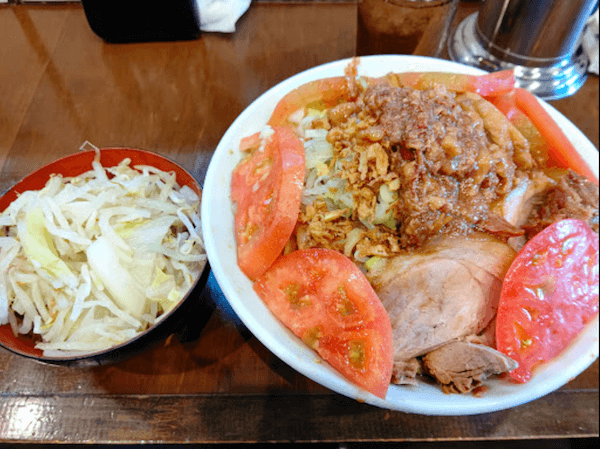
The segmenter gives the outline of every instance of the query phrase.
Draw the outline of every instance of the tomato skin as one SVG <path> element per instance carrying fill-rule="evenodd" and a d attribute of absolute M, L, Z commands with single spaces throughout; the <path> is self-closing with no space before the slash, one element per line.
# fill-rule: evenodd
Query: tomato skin
<path fill-rule="evenodd" d="M 459 92 L 469 92 L 476 93 L 482 96 L 491 97 L 503 95 L 513 90 L 515 86 L 515 77 L 512 70 L 506 70 L 482 75 L 470 75 L 440 72 L 407 72 L 394 74 L 402 85 L 411 87 L 422 90 L 433 87 L 436 84 L 444 84 L 448 89 Z"/>
<path fill-rule="evenodd" d="M 555 357 L 566 348 L 569 344 L 598 313 L 599 283 L 598 254 L 599 249 L 598 236 L 582 220 L 566 219 L 553 224 L 537 235 L 525 245 L 511 266 L 504 280 L 498 311 L 496 337 L 498 349 L 518 362 L 520 367 L 508 374 L 518 382 L 528 382 L 536 366 Z"/>
<path fill-rule="evenodd" d="M 258 133 L 241 140 L 240 146 L 242 150 L 254 149 L 252 153 L 238 164 L 232 173 L 231 190 L 232 199 L 237 208 L 234 221 L 237 249 L 238 266 L 252 281 L 264 273 L 280 254 L 293 231 L 298 217 L 304 177 L 304 146 L 289 128 L 273 128 L 273 133 L 267 140 L 264 148 L 257 149 L 263 140 Z"/>
<path fill-rule="evenodd" d="M 352 382 L 379 397 L 385 398 L 391 380 L 393 351 L 391 323 L 387 314 L 375 292 L 364 275 L 352 261 L 342 254 L 329 249 L 314 248 L 292 252 L 279 258 L 264 275 L 255 282 L 254 289 L 278 319 L 320 355 L 335 369 Z"/>
<path fill-rule="evenodd" d="M 592 182 L 598 185 L 599 181 L 597 176 L 587 164 L 562 130 L 556 123 L 532 93 L 522 88 L 516 88 L 514 94 L 514 100 L 517 107 L 528 117 L 548 143 L 549 151 L 549 156 L 553 160 L 555 165 L 565 168 L 570 168 L 585 177 Z"/>
<path fill-rule="evenodd" d="M 241 138 L 239 148 L 241 152 L 249 151 L 253 149 L 257 149 L 260 145 L 262 141 L 260 132 Z"/>
<path fill-rule="evenodd" d="M 345 77 L 331 77 L 313 81 L 306 83 L 291 91 L 282 98 L 276 106 L 268 123 L 272 127 L 289 125 L 288 118 L 295 112 L 302 108 L 306 108 L 310 107 L 314 109 L 323 110 L 336 106 L 340 103 L 348 100 L 348 95 L 347 82 Z"/>

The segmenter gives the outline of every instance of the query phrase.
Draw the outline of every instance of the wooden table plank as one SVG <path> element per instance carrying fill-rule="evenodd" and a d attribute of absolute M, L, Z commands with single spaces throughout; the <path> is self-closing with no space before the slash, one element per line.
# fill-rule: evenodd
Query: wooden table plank
<path fill-rule="evenodd" d="M 32 98 L 46 69 L 51 62 L 51 56 L 57 44 L 70 8 L 59 7 L 53 10 L 2 5 L 0 10 L 0 164 L 1 168 L 15 139 L 27 111 L 31 104 Z"/>
<path fill-rule="evenodd" d="M 221 137 L 243 109 L 269 88 L 294 74 L 314 66 L 354 55 L 355 4 L 285 5 L 258 5 L 238 22 L 235 35 L 207 34 L 195 41 L 117 45 L 106 44 L 93 34 L 79 6 L 66 7 L 65 25 L 31 23 L 38 35 L 38 28 L 62 29 L 57 46 L 32 98 L 8 100 L 27 110 L 20 124 L 20 132 L 12 138 L 7 161 L 0 175 L 0 192 L 7 190 L 11 184 L 35 168 L 74 151 L 86 140 L 98 146 L 131 146 L 167 154 L 202 182 L 211 156 Z M 321 29 L 318 40 L 308 30 Z M 24 165 L 22 161 L 35 161 L 35 166 Z"/>
<path fill-rule="evenodd" d="M 120 395 L 17 396 L 4 397 L 0 405 L 0 416 L 8 417 L 0 427 L 0 433 L 8 441 L 61 442 L 128 443 L 139 442 L 160 444 L 238 442 L 298 442 L 407 441 L 512 440 L 527 434 L 529 439 L 598 435 L 598 422 L 586 418 L 598 415 L 598 391 L 553 392 L 552 393 L 534 402 L 496 413 L 453 417 L 433 416 L 421 417 L 377 408 L 337 395 L 231 395 L 219 396 L 193 395 Z"/>

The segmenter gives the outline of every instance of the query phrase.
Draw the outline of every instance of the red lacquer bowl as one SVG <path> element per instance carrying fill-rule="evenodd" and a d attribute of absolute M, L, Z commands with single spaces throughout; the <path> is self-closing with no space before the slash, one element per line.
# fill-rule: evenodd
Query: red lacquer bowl
<path fill-rule="evenodd" d="M 199 315 L 205 316 L 207 307 L 201 294 L 209 275 L 210 267 L 207 261 L 201 274 L 182 300 L 157 323 L 132 339 L 107 349 L 83 355 L 64 357 L 51 357 L 43 356 L 42 351 L 34 347 L 33 338 L 21 335 L 15 337 L 9 325 L 0 326 L 0 346 L 14 353 L 42 362 L 53 364 L 83 366 L 113 363 L 138 353 L 170 335 L 178 332 L 185 328 L 185 320 L 196 319 L 195 327 L 204 322 Z M 0 212 L 4 211 L 20 194 L 28 190 L 41 190 L 53 174 L 60 174 L 66 177 L 77 176 L 92 169 L 92 162 L 95 156 L 95 151 L 91 150 L 76 153 L 57 160 L 31 173 L 16 184 L 0 198 Z M 127 157 L 131 160 L 131 167 L 138 165 L 149 165 L 164 171 L 175 173 L 177 181 L 180 186 L 186 185 L 201 197 L 202 189 L 193 176 L 179 165 L 164 156 L 145 150 L 126 148 L 107 148 L 100 150 L 100 162 L 105 167 L 115 166 Z"/>

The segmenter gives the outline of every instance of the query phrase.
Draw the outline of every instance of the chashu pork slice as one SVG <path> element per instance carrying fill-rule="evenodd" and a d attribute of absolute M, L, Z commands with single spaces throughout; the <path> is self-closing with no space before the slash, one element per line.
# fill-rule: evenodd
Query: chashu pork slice
<path fill-rule="evenodd" d="M 475 233 L 465 237 L 444 237 L 433 242 L 418 252 L 387 259 L 375 265 L 369 274 L 369 278 L 390 317 L 393 331 L 394 361 L 399 363 L 424 354 L 452 340 L 478 333 L 484 329 L 496 314 L 504 276 L 517 253 L 508 245 L 484 233 Z"/>
<path fill-rule="evenodd" d="M 496 350 L 487 346 L 460 341 L 454 341 L 426 354 L 423 358 L 424 371 L 436 379 L 442 386 L 443 391 L 447 393 L 466 393 L 481 385 L 486 378 L 516 369 L 519 365 L 515 360 Z"/>

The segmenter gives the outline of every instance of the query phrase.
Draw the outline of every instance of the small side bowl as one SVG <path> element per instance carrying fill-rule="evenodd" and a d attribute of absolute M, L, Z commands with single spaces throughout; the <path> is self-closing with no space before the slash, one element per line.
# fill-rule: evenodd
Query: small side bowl
<path fill-rule="evenodd" d="M 15 337 L 9 324 L 0 326 L 0 346 L 14 353 L 44 363 L 71 366 L 92 366 L 109 364 L 118 362 L 141 352 L 180 329 L 184 321 L 197 313 L 206 312 L 209 306 L 201 304 L 202 298 L 201 294 L 207 282 L 210 271 L 208 259 L 202 271 L 191 288 L 176 306 L 172 309 L 157 323 L 131 339 L 110 348 L 83 355 L 59 357 L 45 357 L 41 350 L 35 348 L 32 337 L 21 335 Z M 92 150 L 75 153 L 57 160 L 29 174 L 0 197 L 0 212 L 4 211 L 20 194 L 26 191 L 42 189 L 53 174 L 60 174 L 66 177 L 73 177 L 90 170 L 96 152 Z M 106 148 L 100 150 L 100 161 L 104 167 L 114 166 L 126 158 L 131 159 L 131 166 L 140 165 L 151 165 L 161 170 L 175 173 L 179 186 L 187 185 L 202 199 L 202 189 L 192 175 L 182 167 L 164 156 L 148 151 L 130 148 Z M 203 325 L 206 321 L 201 319 L 199 325 Z"/>

